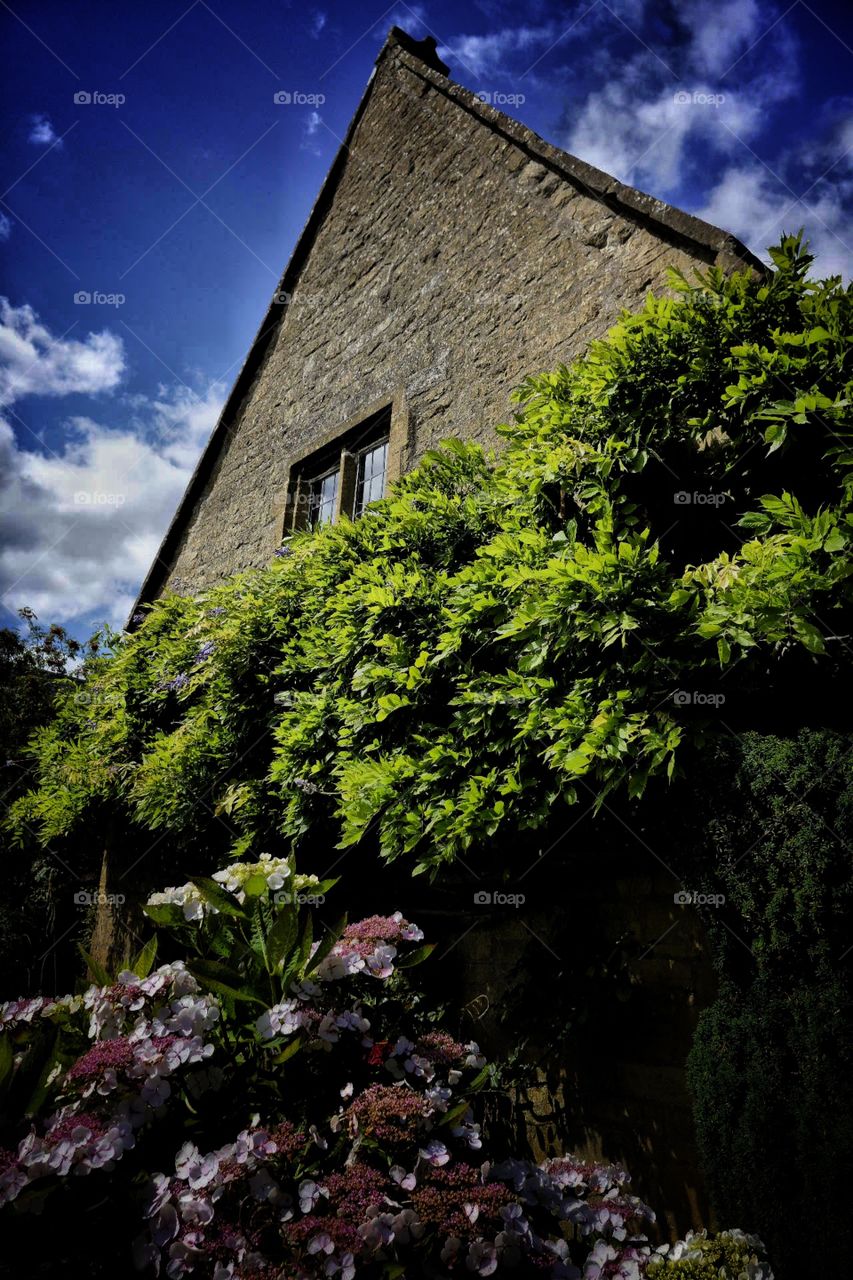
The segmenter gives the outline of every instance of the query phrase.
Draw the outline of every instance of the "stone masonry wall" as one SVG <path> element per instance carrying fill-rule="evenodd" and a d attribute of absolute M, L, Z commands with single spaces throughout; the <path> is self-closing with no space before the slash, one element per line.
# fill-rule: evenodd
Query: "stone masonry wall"
<path fill-rule="evenodd" d="M 280 541 L 289 467 L 335 429 L 381 400 L 402 399 L 409 419 L 403 470 L 449 434 L 496 444 L 494 426 L 510 417 L 510 391 L 528 374 L 570 361 L 608 328 L 623 307 L 636 308 L 650 287 L 662 287 L 670 263 L 689 271 L 697 260 L 635 221 L 613 211 L 534 159 L 449 93 L 407 53 L 392 46 L 381 59 L 367 104 L 352 137 L 341 178 L 262 363 L 182 535 L 166 587 L 193 591 L 242 568 L 266 564 Z"/>

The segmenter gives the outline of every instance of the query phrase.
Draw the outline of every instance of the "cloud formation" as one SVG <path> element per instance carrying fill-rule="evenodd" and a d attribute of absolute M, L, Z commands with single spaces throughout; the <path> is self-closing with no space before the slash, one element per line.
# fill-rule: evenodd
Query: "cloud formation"
<path fill-rule="evenodd" d="M 25 420 L 14 404 L 24 397 L 114 393 L 127 370 L 121 339 L 107 332 L 89 334 L 84 340 L 53 336 L 27 305 L 15 309 L 4 299 L 0 311 L 0 395 L 6 416 L 0 416 L 0 532 L 0 593 L 8 625 L 15 610 L 26 604 L 47 621 L 103 620 L 121 626 L 217 416 L 222 402 L 222 387 L 213 385 L 201 396 L 186 388 L 161 388 L 156 395 L 120 402 L 130 420 L 117 428 L 106 415 L 69 417 L 64 424 L 64 441 L 56 450 L 47 449 L 34 438 L 26 445 Z"/>
<path fill-rule="evenodd" d="M 62 145 L 49 118 L 45 115 L 33 115 L 30 124 L 29 141 L 36 145 L 50 146 L 55 143 Z"/>
<path fill-rule="evenodd" d="M 72 392 L 99 393 L 114 390 L 125 371 L 124 347 L 120 338 L 106 331 L 90 333 L 83 339 L 54 336 L 40 321 L 30 305 L 15 307 L 5 298 L 0 298 L 0 406 L 7 406 L 27 395 L 62 396 Z"/>

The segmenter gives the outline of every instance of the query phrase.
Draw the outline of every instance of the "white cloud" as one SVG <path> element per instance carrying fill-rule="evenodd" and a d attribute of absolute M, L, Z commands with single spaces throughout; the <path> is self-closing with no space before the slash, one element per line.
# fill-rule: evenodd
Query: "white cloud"
<path fill-rule="evenodd" d="M 568 150 L 624 182 L 649 188 L 656 194 L 672 190 L 687 176 L 688 165 L 710 148 L 724 157 L 742 149 L 760 128 L 769 95 L 781 93 L 782 85 L 764 83 L 749 95 L 722 90 L 712 82 L 698 79 L 678 85 L 668 83 L 650 93 L 648 87 L 650 67 L 648 56 L 643 53 L 624 66 L 622 79 L 609 79 L 602 88 L 589 95 L 567 139 Z"/>
<path fill-rule="evenodd" d="M 673 74 L 648 50 L 603 69 L 605 77 L 588 96 L 574 119 L 566 141 L 567 149 L 620 180 L 693 209 L 705 202 L 701 215 L 762 245 L 762 228 L 773 220 L 763 201 L 754 202 L 748 190 L 740 193 L 739 214 L 751 209 L 761 222 L 742 217 L 733 221 L 727 212 L 736 210 L 731 187 L 737 173 L 749 173 L 751 186 L 757 151 L 764 151 L 766 126 L 774 107 L 796 96 L 799 86 L 799 50 L 795 35 L 785 26 L 772 27 L 777 13 L 760 0 L 690 0 L 677 10 L 684 42 L 665 54 Z M 761 55 L 756 72 L 751 61 L 742 63 L 741 70 L 753 73 L 725 75 L 733 65 L 760 44 Z M 716 196 L 707 195 L 712 176 L 723 171 L 727 179 Z"/>
<path fill-rule="evenodd" d="M 30 394 L 59 395 L 69 391 L 111 391 L 124 369 L 121 341 L 110 334 L 90 335 L 83 344 L 53 337 L 26 306 L 14 309 L 7 307 L 0 335 L 0 375 L 4 380 L 7 417 L 0 417 L 0 591 L 8 611 L 28 604 L 44 620 L 66 622 L 93 617 L 122 625 L 221 407 L 222 387 L 213 386 L 201 397 L 187 388 L 161 388 L 155 397 L 135 397 L 128 424 L 113 427 L 100 416 L 75 417 L 65 422 L 65 440 L 55 453 L 17 438 L 11 424 L 11 401 Z M 35 351 L 35 360 L 28 369 L 26 361 Z"/>
<path fill-rule="evenodd" d="M 775 24 L 778 14 L 764 11 L 756 0 L 698 0 L 679 11 L 679 17 L 690 29 L 691 35 L 688 56 L 691 65 L 698 72 L 713 78 L 720 77 L 738 60 Z"/>
<path fill-rule="evenodd" d="M 0 241 L 4 241 L 9 239 L 11 233 L 12 223 L 8 216 L 1 212 L 0 213 Z"/>
<path fill-rule="evenodd" d="M 50 145 L 56 142 L 61 145 L 60 141 L 49 118 L 45 115 L 35 115 L 31 117 L 29 139 L 31 143 L 38 145 Z"/>
<path fill-rule="evenodd" d="M 416 38 L 420 38 L 429 31 L 425 6 L 418 4 L 404 4 L 401 9 L 395 9 L 390 13 L 383 15 L 373 29 L 380 28 L 383 35 L 393 26 L 397 26 Z"/>
<path fill-rule="evenodd" d="M 74 392 L 98 393 L 115 389 L 125 369 L 124 349 L 120 338 L 108 332 L 90 333 L 82 340 L 55 336 L 42 324 L 30 306 L 13 307 L 6 298 L 0 296 L 0 405 L 8 405 L 27 395 L 59 396 Z"/>
<path fill-rule="evenodd" d="M 311 36 L 316 39 L 320 36 L 327 23 L 327 16 L 325 12 L 318 10 L 312 14 L 309 28 Z"/>
<path fill-rule="evenodd" d="M 317 141 L 317 134 L 323 122 L 322 116 L 316 111 L 311 111 L 303 122 L 303 131 L 300 149 L 307 151 L 319 158 L 322 154 L 322 150 Z"/>
<path fill-rule="evenodd" d="M 454 62 L 473 75 L 505 75 L 515 55 L 534 52 L 541 56 L 561 35 L 560 27 L 554 22 L 538 26 L 509 27 L 486 35 L 463 35 L 456 37 L 450 45 L 440 47 L 439 54 L 454 70 Z"/>
<path fill-rule="evenodd" d="M 712 190 L 704 207 L 697 211 L 699 216 L 730 231 L 742 239 L 758 254 L 766 257 L 766 247 L 778 241 L 780 234 L 795 232 L 803 225 L 816 258 L 812 273 L 821 277 L 840 274 L 848 279 L 853 278 L 853 182 L 843 181 L 835 185 L 822 181 L 802 201 L 766 169 L 757 163 L 745 163 L 727 168 Z"/>

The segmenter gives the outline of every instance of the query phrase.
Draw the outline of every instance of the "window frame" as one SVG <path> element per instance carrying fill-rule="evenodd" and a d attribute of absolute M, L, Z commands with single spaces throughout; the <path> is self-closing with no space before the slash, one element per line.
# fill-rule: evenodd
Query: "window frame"
<path fill-rule="evenodd" d="M 386 495 L 387 486 L 388 459 L 390 439 L 390 434 L 379 438 L 361 449 L 356 456 L 356 467 L 355 490 L 352 507 L 352 518 L 356 519 L 361 517 L 371 503 L 380 500 Z M 365 461 L 382 450 L 382 462 L 381 469 L 372 471 L 369 476 L 364 474 Z M 373 483 L 377 478 L 381 479 L 381 494 L 364 499 L 365 488 L 372 490 Z"/>
<path fill-rule="evenodd" d="M 294 459 L 289 468 L 287 491 L 280 528 L 282 540 L 300 530 L 321 527 L 315 517 L 311 493 L 317 484 L 333 474 L 338 475 L 331 523 L 336 523 L 343 516 L 352 519 L 361 518 L 371 503 L 380 500 L 375 495 L 366 503 L 362 502 L 361 470 L 365 458 L 384 445 L 381 497 L 386 496 L 390 485 L 399 477 L 403 452 L 408 441 L 408 416 L 401 404 L 401 397 L 395 396 L 394 400 L 381 402 L 342 426 L 340 430 L 326 437 L 317 447 Z M 367 483 L 376 478 L 377 472 L 367 478 Z"/>

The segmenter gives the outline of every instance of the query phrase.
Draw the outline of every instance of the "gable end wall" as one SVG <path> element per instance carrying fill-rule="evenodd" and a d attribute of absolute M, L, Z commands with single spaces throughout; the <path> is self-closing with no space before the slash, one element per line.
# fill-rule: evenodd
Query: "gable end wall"
<path fill-rule="evenodd" d="M 195 482 L 198 492 L 167 540 L 167 563 L 148 586 L 149 598 L 166 588 L 195 592 L 236 571 L 268 562 L 281 539 L 292 465 L 378 403 L 394 403 L 407 426 L 398 465 L 409 470 L 426 450 L 451 434 L 496 445 L 495 426 L 510 416 L 510 392 L 526 375 L 574 359 L 616 319 L 622 307 L 637 308 L 650 288 L 663 287 L 667 265 L 687 271 L 720 258 L 719 245 L 737 244 L 683 214 L 668 226 L 659 220 L 666 206 L 629 190 L 598 172 L 556 151 L 392 43 L 386 47 L 339 164 L 341 169 L 296 278 L 273 320 L 272 332 L 239 404 L 228 408 L 218 449 Z"/>

